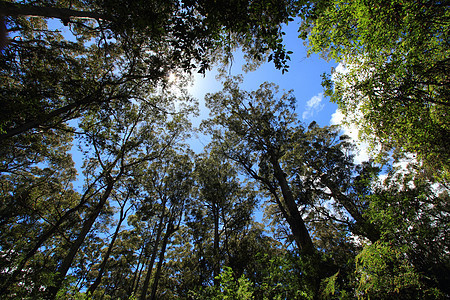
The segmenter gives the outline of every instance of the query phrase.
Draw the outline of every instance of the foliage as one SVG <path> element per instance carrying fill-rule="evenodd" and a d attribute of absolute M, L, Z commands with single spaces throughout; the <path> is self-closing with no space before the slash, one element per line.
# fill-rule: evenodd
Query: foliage
<path fill-rule="evenodd" d="M 357 124 L 363 137 L 372 143 L 373 148 L 385 151 L 396 150 L 397 153 L 409 152 L 416 153 L 419 160 L 425 162 L 424 168 L 438 180 L 448 180 L 449 155 L 446 146 L 449 134 L 449 121 L 447 112 L 450 98 L 448 79 L 449 69 L 448 59 L 449 49 L 450 10 L 442 1 L 350 1 L 319 1 L 312 11 L 306 15 L 301 29 L 304 37 L 308 36 L 310 51 L 319 52 L 342 63 L 347 69 L 343 72 L 337 72 L 325 78 L 325 85 L 334 102 L 338 103 L 349 123 Z"/>
<path fill-rule="evenodd" d="M 243 275 L 236 280 L 233 275 L 233 270 L 229 267 L 225 266 L 222 271 L 218 277 L 220 285 L 211 289 L 206 292 L 207 298 L 212 299 L 228 299 L 232 300 L 245 299 L 245 300 L 254 299 L 252 289 L 252 285 L 247 278 Z"/>
<path fill-rule="evenodd" d="M 445 229 L 449 223 L 448 191 L 437 185 L 424 180 L 412 168 L 409 172 L 391 175 L 386 180 L 383 187 L 370 197 L 370 208 L 367 213 L 373 221 L 380 227 L 382 234 L 379 246 L 367 249 L 369 257 L 371 252 L 385 251 L 388 256 L 386 260 L 392 259 L 397 264 L 395 269 L 390 270 L 392 276 L 401 278 L 415 276 L 414 283 L 416 289 L 420 287 L 421 292 L 434 294 L 433 290 L 440 291 L 435 293 L 448 293 L 447 283 L 450 278 L 448 248 L 448 233 Z M 384 287 L 392 291 L 400 289 L 397 285 L 407 284 L 399 282 L 383 282 Z"/>
<path fill-rule="evenodd" d="M 418 276 L 411 265 L 403 258 L 403 252 L 396 249 L 389 245 L 389 243 L 378 242 L 365 247 L 363 251 L 356 257 L 356 274 L 359 278 L 359 283 L 356 291 L 359 298 L 377 298 L 377 295 L 384 295 L 381 297 L 394 297 L 401 294 L 404 299 L 409 298 L 415 298 L 420 290 Z"/>
<path fill-rule="evenodd" d="M 273 52 L 274 62 L 278 68 L 286 68 L 287 55 L 282 42 L 281 24 L 289 21 L 295 13 L 294 4 L 289 1 L 236 1 L 232 3 L 221 1 L 211 4 L 207 1 L 140 1 L 100 0 L 96 1 L 40 1 L 0 2 L 7 15 L 6 26 L 11 29 L 12 39 L 0 58 L 0 75 L 2 79 L 2 94 L 0 99 L 3 109 L 0 115 L 0 141 L 27 132 L 38 132 L 43 129 L 59 127 L 61 123 L 76 118 L 90 109 L 103 108 L 113 100 L 143 100 L 139 93 L 144 90 L 149 91 L 168 84 L 169 74 L 178 73 L 180 77 L 193 70 L 203 73 L 215 62 L 214 53 L 222 52 L 231 53 L 229 43 L 242 44 L 256 61 L 267 52 Z M 58 17 L 71 32 L 64 36 L 47 17 Z"/>
<path fill-rule="evenodd" d="M 296 256 L 288 252 L 286 252 L 274 257 L 270 257 L 267 253 L 262 254 L 258 253 L 259 259 L 263 267 L 261 270 L 261 279 L 256 282 L 255 293 L 258 299 L 312 299 L 314 292 L 307 279 L 306 273 L 312 269 L 301 262 Z"/>
<path fill-rule="evenodd" d="M 444 299 L 450 296 L 448 158 L 448 7 L 440 1 L 294 1 L 256 0 L 211 1 L 199 0 L 169 1 L 162 0 L 10 1 L 0 0 L 0 6 L 11 40 L 0 56 L 0 287 L 1 297 L 27 299 L 350 299 L 412 298 Z M 355 165 L 353 159 L 354 147 L 337 126 L 301 125 L 295 112 L 296 100 L 292 91 L 280 93 L 276 84 L 264 83 L 252 92 L 240 88 L 241 78 L 225 78 L 223 91 L 205 97 L 212 116 L 201 125 L 212 138 L 201 154 L 194 154 L 186 143 L 193 132 L 189 118 L 197 112 L 196 103 L 183 89 L 184 79 L 193 71 L 205 72 L 211 65 L 229 63 L 233 51 L 240 48 L 251 65 L 272 60 L 277 68 L 286 71 L 290 53 L 283 44 L 282 25 L 292 21 L 294 16 L 302 16 L 301 37 L 309 39 L 310 49 L 345 63 L 347 68 L 324 78 L 324 85 L 350 121 L 356 122 L 366 138 L 374 137 L 371 144 L 398 159 L 413 151 L 416 155 L 406 167 L 382 166 L 370 161 Z M 177 88 L 168 78 L 171 73 L 184 78 Z M 264 210 L 264 224 L 253 220 Z M 72 154 L 83 163 L 75 169 Z M 57 27 L 62 25 L 71 32 L 62 34 Z"/>

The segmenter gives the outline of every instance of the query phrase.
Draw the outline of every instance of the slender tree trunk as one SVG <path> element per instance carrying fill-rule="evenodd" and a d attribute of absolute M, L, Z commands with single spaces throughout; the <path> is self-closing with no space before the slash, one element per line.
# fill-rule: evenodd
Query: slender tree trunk
<path fill-rule="evenodd" d="M 81 200 L 76 206 L 68 210 L 63 216 L 59 218 L 55 224 L 51 225 L 49 229 L 41 235 L 33 248 L 29 250 L 24 258 L 20 262 L 17 267 L 8 279 L 1 285 L 0 294 L 6 294 L 6 293 L 12 282 L 14 282 L 17 277 L 22 271 L 29 259 L 33 257 L 39 249 L 59 228 L 73 213 L 77 211 L 88 201 L 89 197 L 87 197 L 87 190 L 81 199 Z M 88 191 L 90 190 L 88 187 Z"/>
<path fill-rule="evenodd" d="M 107 251 L 103 260 L 99 268 L 99 271 L 97 276 L 95 280 L 92 285 L 91 285 L 87 291 L 87 294 L 93 295 L 96 289 L 101 282 L 102 277 L 106 267 L 107 262 L 111 253 L 115 242 L 117 237 L 120 230 L 120 227 L 126 216 L 124 212 L 124 207 L 121 207 L 120 213 L 119 220 L 114 233 L 111 241 L 108 247 Z"/>
<path fill-rule="evenodd" d="M 141 249 L 138 259 L 138 261 L 131 285 L 128 294 L 129 299 L 131 296 L 136 294 L 138 286 L 138 284 L 140 280 L 141 273 L 148 260 L 147 258 L 144 258 L 144 262 L 140 262 L 143 258 L 143 254 L 145 250 L 146 244 L 145 242 L 143 246 Z"/>
<path fill-rule="evenodd" d="M 0 10 L 3 15 L 10 16 L 16 16 L 20 15 L 27 16 L 34 16 L 50 18 L 57 18 L 63 20 L 67 20 L 71 18 L 100 19 L 106 20 L 108 19 L 105 15 L 94 12 L 86 11 L 79 11 L 65 8 L 45 7 L 29 5 L 4 1 L 0 1 Z"/>
<path fill-rule="evenodd" d="M 155 244 L 153 248 L 151 257 L 150 262 L 147 267 L 147 272 L 142 289 L 141 295 L 140 298 L 141 300 L 145 300 L 146 298 L 147 293 L 150 281 L 152 271 L 155 260 L 156 260 L 157 252 L 161 236 L 163 229 L 163 225 L 165 217 L 165 205 L 166 201 L 164 201 L 162 206 L 164 210 L 161 214 L 157 231 L 157 235 L 155 239 Z"/>
<path fill-rule="evenodd" d="M 49 286 L 47 293 L 47 299 L 55 299 L 57 293 L 61 287 L 63 281 L 73 261 L 75 256 L 85 239 L 87 235 L 104 206 L 112 191 L 115 181 L 111 178 L 109 178 L 107 187 L 95 209 L 88 218 L 83 225 L 79 235 L 70 248 L 68 253 L 59 267 L 57 271 L 57 275 L 54 286 Z"/>
<path fill-rule="evenodd" d="M 162 265 L 164 260 L 165 253 L 168 241 L 171 235 L 175 232 L 175 228 L 172 222 L 173 221 L 169 221 L 163 241 L 162 248 L 160 252 L 159 259 L 157 266 L 157 271 L 156 269 L 155 278 L 152 287 L 152 291 L 151 295 L 150 300 L 156 300 L 156 296 L 157 288 L 161 272 Z"/>
<path fill-rule="evenodd" d="M 224 247 L 226 252 L 227 258 L 228 256 L 228 261 L 231 261 L 232 256 L 231 253 L 229 245 L 229 239 L 228 226 L 224 226 L 223 228 L 224 240 Z M 224 212 L 224 210 L 222 210 L 222 219 L 225 225 L 225 220 L 226 220 Z"/>
<path fill-rule="evenodd" d="M 284 173 L 281 168 L 277 159 L 276 158 L 272 158 L 271 162 L 274 169 L 274 175 L 281 189 L 283 197 L 283 201 L 282 204 L 284 204 L 287 217 L 287 221 L 290 227 L 295 240 L 298 247 L 301 252 L 308 255 L 312 255 L 316 253 L 316 250 L 312 242 L 312 240 L 304 221 L 299 211 L 291 190 L 289 186 Z"/>
<path fill-rule="evenodd" d="M 217 205 L 218 204 L 213 201 L 212 206 L 214 222 L 213 253 L 213 280 L 214 286 L 218 286 L 220 282 L 218 278 L 220 272 L 219 255 L 219 214 Z"/>

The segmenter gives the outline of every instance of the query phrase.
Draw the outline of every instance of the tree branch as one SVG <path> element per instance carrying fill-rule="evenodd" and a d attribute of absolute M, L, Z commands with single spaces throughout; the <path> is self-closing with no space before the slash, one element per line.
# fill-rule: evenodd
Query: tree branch
<path fill-rule="evenodd" d="M 94 12 L 88 11 L 79 11 L 71 9 L 66 8 L 44 7 L 28 5 L 24 4 L 14 3 L 4 1 L 0 1 L 0 11 L 3 15 L 10 16 L 30 16 L 50 18 L 57 18 L 66 21 L 72 18 L 94 19 L 97 20 L 111 20 L 111 18 L 105 15 Z"/>

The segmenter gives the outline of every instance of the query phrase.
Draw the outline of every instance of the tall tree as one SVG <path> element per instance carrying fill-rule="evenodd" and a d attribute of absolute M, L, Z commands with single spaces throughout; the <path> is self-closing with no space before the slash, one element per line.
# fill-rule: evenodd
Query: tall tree
<path fill-rule="evenodd" d="M 214 285 L 218 285 L 218 277 L 221 271 L 221 267 L 224 265 L 232 266 L 233 262 L 232 243 L 233 238 L 247 226 L 251 219 L 251 215 L 255 207 L 256 201 L 256 196 L 250 185 L 245 185 L 241 183 L 234 167 L 217 153 L 211 152 L 202 157 L 198 157 L 196 161 L 195 177 L 197 200 L 192 207 L 192 211 L 189 222 L 193 227 L 196 222 L 211 223 L 212 229 L 212 236 L 203 236 L 204 241 L 212 239 L 212 245 L 204 245 L 206 249 L 212 246 L 212 255 L 211 259 L 212 267 L 212 278 Z"/>
<path fill-rule="evenodd" d="M 311 255 L 316 252 L 310 235 L 302 216 L 299 211 L 298 206 L 281 165 L 281 159 L 285 155 L 286 147 L 290 147 L 292 135 L 289 129 L 296 124 L 294 109 L 295 99 L 291 93 L 286 93 L 280 98 L 276 98 L 276 86 L 267 83 L 263 84 L 258 90 L 250 93 L 239 90 L 238 81 L 228 80 L 224 84 L 224 91 L 206 97 L 206 102 L 214 118 L 208 123 L 213 126 L 211 132 L 217 141 L 223 140 L 221 147 L 225 155 L 239 163 L 242 168 L 252 177 L 260 182 L 263 187 L 270 193 L 283 216 L 289 225 L 298 249 L 304 253 Z M 215 123 L 219 129 L 214 130 Z"/>
<path fill-rule="evenodd" d="M 106 269 L 108 261 L 113 250 L 115 242 L 119 235 L 121 228 L 121 226 L 126 218 L 128 213 L 132 207 L 128 202 L 129 199 L 132 195 L 134 189 L 132 186 L 128 186 L 125 191 L 118 195 L 120 192 L 113 195 L 120 208 L 119 209 L 119 216 L 116 227 L 113 234 L 105 253 L 101 263 L 98 269 L 97 275 L 93 283 L 88 288 L 86 293 L 92 295 L 100 284 Z"/>
<path fill-rule="evenodd" d="M 380 238 L 379 228 L 365 215 L 369 204 L 366 197 L 372 193 L 371 186 L 380 170 L 369 163 L 358 166 L 354 166 L 352 153 L 353 147 L 344 136 L 340 136 L 338 127 L 321 128 L 314 122 L 306 129 L 297 122 L 295 111 L 295 99 L 290 91 L 278 97 L 276 88 L 273 84 L 263 83 L 258 90 L 251 92 L 242 91 L 239 87 L 239 80 L 230 79 L 225 82 L 223 91 L 206 97 L 207 104 L 211 109 L 212 118 L 202 123 L 213 135 L 215 149 L 236 162 L 245 173 L 257 181 L 273 202 L 269 212 L 277 222 L 285 221 L 288 225 L 287 240 L 291 238 L 306 259 L 313 266 L 309 275 L 318 293 L 318 283 L 328 272 L 337 271 L 336 267 L 355 256 L 355 251 L 343 252 L 335 244 L 352 244 L 346 236 L 350 234 L 366 237 L 375 242 Z M 315 260 L 322 251 L 326 255 L 337 251 L 336 259 L 331 259 L 323 265 Z M 324 224 L 333 228 L 333 235 L 324 229 Z M 331 247 L 318 250 L 318 245 Z"/>
<path fill-rule="evenodd" d="M 189 151 L 177 152 L 176 146 L 166 152 L 165 156 L 158 159 L 141 171 L 140 180 L 141 197 L 143 198 L 138 205 L 139 214 L 143 220 L 155 219 L 152 242 L 145 244 L 145 255 L 148 259 L 145 265 L 145 271 L 139 293 L 141 299 L 154 299 L 158 290 L 157 288 L 161 277 L 165 254 L 173 234 L 177 231 L 185 213 L 185 206 L 189 204 L 192 185 L 192 178 L 191 174 L 193 165 Z M 156 262 L 156 270 L 154 267 Z"/>
<path fill-rule="evenodd" d="M 305 198 L 307 203 L 313 207 L 315 211 L 322 215 L 321 220 L 333 216 L 340 222 L 349 226 L 348 230 L 358 235 L 363 236 L 374 242 L 378 240 L 380 236 L 379 229 L 364 215 L 369 204 L 365 197 L 372 193 L 371 187 L 377 179 L 380 169 L 371 162 L 365 162 L 360 165 L 355 165 L 353 161 L 353 154 L 355 147 L 349 142 L 347 137 L 340 134 L 340 129 L 335 126 L 321 128 L 314 121 L 308 127 L 305 132 L 302 127 L 296 134 L 299 142 L 294 144 L 292 151 L 286 152 L 286 172 L 288 177 L 292 178 L 294 193 L 300 197 Z M 325 209 L 325 202 L 333 209 Z"/>

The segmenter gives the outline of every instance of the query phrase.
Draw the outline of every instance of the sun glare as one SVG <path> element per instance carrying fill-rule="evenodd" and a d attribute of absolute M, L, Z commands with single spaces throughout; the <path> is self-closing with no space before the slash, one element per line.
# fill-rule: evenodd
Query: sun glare
<path fill-rule="evenodd" d="M 168 79 L 169 83 L 173 83 L 177 80 L 177 76 L 173 73 L 170 73 L 168 77 Z"/>

